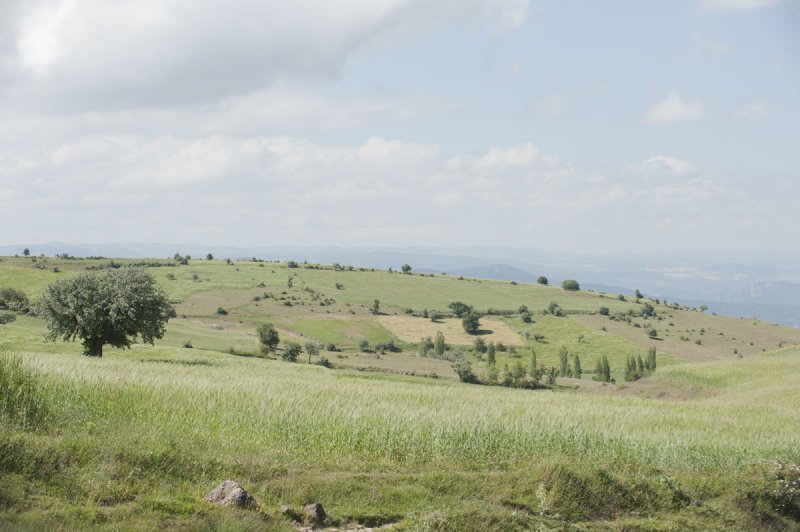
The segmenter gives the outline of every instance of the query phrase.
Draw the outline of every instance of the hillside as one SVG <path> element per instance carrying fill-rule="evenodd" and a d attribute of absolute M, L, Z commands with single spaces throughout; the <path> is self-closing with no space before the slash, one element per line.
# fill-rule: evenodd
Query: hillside
<path fill-rule="evenodd" d="M 79 343 L 45 343 L 42 321 L 22 314 L 0 328 L 0 380 L 7 405 L 15 382 L 29 382 L 38 410 L 3 410 L 0 451 L 0 526 L 18 528 L 64 527 L 291 529 L 291 522 L 278 512 L 278 505 L 323 501 L 330 516 L 328 524 L 341 527 L 384 526 L 415 530 L 514 529 L 566 527 L 634 529 L 746 529 L 798 527 L 800 500 L 790 491 L 773 498 L 787 474 L 777 464 L 800 462 L 797 389 L 800 379 L 800 331 L 763 322 L 720 317 L 658 301 L 618 299 L 617 295 L 443 275 L 392 273 L 367 269 L 251 261 L 191 260 L 187 266 L 161 259 L 148 265 L 178 311 L 162 340 L 127 350 L 108 349 L 101 360 L 82 357 Z M 419 338 L 443 332 L 448 343 L 482 378 L 487 374 L 458 318 L 444 316 L 436 322 L 421 315 L 447 311 L 453 300 L 473 305 L 482 315 L 479 337 L 509 347 L 497 353 L 497 366 L 527 363 L 533 350 L 542 366 L 557 366 L 561 347 L 582 358 L 583 378 L 560 378 L 550 390 L 525 390 L 459 383 L 449 359 L 419 356 Z M 54 279 L 109 265 L 109 259 L 1 258 L 0 288 L 13 287 L 33 299 Z M 275 323 L 283 340 L 319 340 L 334 369 L 265 358 L 258 349 L 254 329 L 262 322 Z M 220 481 L 233 477 L 243 483 L 261 505 L 257 512 L 212 509 L 200 498 Z M 635 382 L 622 382 L 626 356 L 645 355 L 654 346 L 658 354 L 657 372 Z M 601 355 L 608 357 L 617 385 L 595 383 L 591 373 Z M 15 359 L 32 374 L 24 380 L 6 378 Z M 376 345 L 392 340 L 401 351 L 380 353 Z M 533 315 L 526 324 L 518 311 L 523 304 Z M 562 309 L 563 317 L 547 311 L 552 302 Z M 142 261 L 114 259 L 116 265 Z M 369 310 L 378 299 L 380 313 Z"/>

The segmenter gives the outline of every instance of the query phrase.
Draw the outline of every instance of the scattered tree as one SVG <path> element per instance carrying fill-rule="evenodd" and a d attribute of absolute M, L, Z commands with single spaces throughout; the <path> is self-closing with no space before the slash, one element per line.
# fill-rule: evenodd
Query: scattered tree
<path fill-rule="evenodd" d="M 568 351 L 565 346 L 561 346 L 559 350 L 559 360 L 560 364 L 559 371 L 559 375 L 563 377 L 570 377 L 571 373 L 568 356 Z"/>
<path fill-rule="evenodd" d="M 572 291 L 576 291 L 580 290 L 580 286 L 577 280 L 571 279 L 563 280 L 561 284 L 563 290 Z"/>
<path fill-rule="evenodd" d="M 656 347 L 650 347 L 645 361 L 645 369 L 651 372 L 656 370 Z"/>
<path fill-rule="evenodd" d="M 496 347 L 494 343 L 490 341 L 487 346 L 487 350 L 486 354 L 487 366 L 493 366 L 496 361 Z"/>
<path fill-rule="evenodd" d="M 485 341 L 481 338 L 477 337 L 474 342 L 474 350 L 476 354 L 482 354 L 486 352 L 487 348 Z"/>
<path fill-rule="evenodd" d="M 412 270 L 412 267 L 408 264 L 403 264 L 401 267 L 402 272 L 406 274 L 410 274 Z"/>
<path fill-rule="evenodd" d="M 648 335 L 651 339 L 655 339 L 658 337 L 658 333 L 656 329 L 654 328 L 650 328 L 648 331 Z"/>
<path fill-rule="evenodd" d="M 635 291 L 634 296 L 635 294 L 636 299 L 641 299 L 644 297 L 640 290 L 637 288 Z"/>
<path fill-rule="evenodd" d="M 581 362 L 578 354 L 575 354 L 573 361 L 573 377 L 577 379 L 581 379 L 582 375 L 582 371 Z"/>
<path fill-rule="evenodd" d="M 539 276 L 537 279 L 537 283 L 541 285 L 546 286 L 548 285 L 548 281 L 547 277 L 543 276 Z"/>
<path fill-rule="evenodd" d="M 319 356 L 320 350 L 320 345 L 316 341 L 310 340 L 305 342 L 304 348 L 308 356 L 308 364 L 311 364 L 311 358 L 314 356 Z"/>
<path fill-rule="evenodd" d="M 472 310 L 472 307 L 462 302 L 458 301 L 454 301 L 447 306 L 452 310 L 456 317 L 460 318 L 464 316 Z"/>
<path fill-rule="evenodd" d="M 605 306 L 601 306 L 599 310 L 599 314 L 605 316 L 609 316 L 610 312 L 610 311 L 609 307 Z"/>
<path fill-rule="evenodd" d="M 208 253 L 206 256 L 206 260 L 212 261 L 214 258 L 212 253 Z"/>
<path fill-rule="evenodd" d="M 286 342 L 284 345 L 284 349 L 282 353 L 282 360 L 289 362 L 296 362 L 302 352 L 302 348 L 299 343 L 291 342 Z"/>
<path fill-rule="evenodd" d="M 434 343 L 431 337 L 426 337 L 420 340 L 420 356 L 427 357 L 430 351 L 434 349 Z"/>
<path fill-rule="evenodd" d="M 443 357 L 446 347 L 445 339 L 444 335 L 441 331 L 437 331 L 435 336 L 434 345 L 434 350 L 435 356 L 439 358 Z"/>
<path fill-rule="evenodd" d="M 374 299 L 373 304 L 370 309 L 371 314 L 376 315 L 380 314 L 380 303 L 378 299 Z"/>
<path fill-rule="evenodd" d="M 257 329 L 257 334 L 260 350 L 264 353 L 268 353 L 274 351 L 277 347 L 280 341 L 278 332 L 272 324 L 268 323 L 263 323 Z"/>
<path fill-rule="evenodd" d="M 166 322 L 176 314 L 163 291 L 157 287 L 155 279 L 146 270 L 135 268 L 121 268 L 101 272 L 86 272 L 67 280 L 58 280 L 47 287 L 36 305 L 36 314 L 44 319 L 49 331 L 47 337 L 53 341 L 60 337 L 66 342 L 78 338 L 82 340 L 85 355 L 101 357 L 106 344 L 119 348 L 128 348 L 140 335 L 144 342 L 153 344 L 155 339 L 163 338 Z"/>
<path fill-rule="evenodd" d="M 23 256 L 27 257 L 30 256 L 30 252 L 29 248 L 25 248 L 23 251 Z"/>
<path fill-rule="evenodd" d="M 471 310 L 462 318 L 462 324 L 465 331 L 469 334 L 476 334 L 480 327 L 480 316 L 475 310 Z"/>

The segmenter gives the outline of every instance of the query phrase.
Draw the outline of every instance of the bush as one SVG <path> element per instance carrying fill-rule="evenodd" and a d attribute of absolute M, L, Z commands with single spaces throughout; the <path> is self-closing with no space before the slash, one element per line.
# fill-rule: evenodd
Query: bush
<path fill-rule="evenodd" d="M 530 312 L 526 311 L 520 314 L 521 320 L 525 323 L 531 323 L 533 322 L 532 315 Z"/>
<path fill-rule="evenodd" d="M 364 339 L 359 342 L 359 347 L 362 352 L 369 352 L 369 344 L 368 340 Z"/>
<path fill-rule="evenodd" d="M 298 343 L 292 342 L 286 342 L 284 345 L 284 349 L 281 356 L 284 361 L 292 362 L 296 362 L 302 352 L 302 347 Z"/>
<path fill-rule="evenodd" d="M 605 306 L 601 306 L 599 310 L 599 314 L 605 316 L 609 316 L 610 312 L 610 309 L 607 307 Z"/>
<path fill-rule="evenodd" d="M 580 290 L 580 286 L 577 280 L 572 279 L 568 279 L 561 282 L 562 289 L 569 291 L 576 291 Z"/>
<path fill-rule="evenodd" d="M 470 364 L 466 361 L 460 361 L 453 365 L 452 367 L 455 372 L 458 376 L 461 382 L 468 383 L 478 383 L 479 381 L 477 377 L 473 372 Z"/>
<path fill-rule="evenodd" d="M 227 315 L 228 313 L 229 312 L 225 309 L 221 307 L 218 307 L 217 312 L 218 315 Z"/>
<path fill-rule="evenodd" d="M 0 310 L 8 310 L 16 312 L 22 312 L 27 311 L 29 304 L 27 296 L 21 291 L 11 288 L 0 289 Z"/>
<path fill-rule="evenodd" d="M 0 313 L 0 325 L 10 323 L 16 320 L 16 316 L 14 313 L 10 312 L 2 312 L 4 313 Z"/>

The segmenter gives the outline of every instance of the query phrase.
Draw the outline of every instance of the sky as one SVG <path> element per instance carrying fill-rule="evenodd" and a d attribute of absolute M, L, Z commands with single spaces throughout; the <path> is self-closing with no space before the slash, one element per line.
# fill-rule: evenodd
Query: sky
<path fill-rule="evenodd" d="M 800 233 L 800 3 L 796 0 L 555 1 L 539 0 L 227 0 L 0 0 L 0 244 L 149 242 L 245 246 L 505 246 L 588 253 L 734 251 L 747 255 L 795 247 Z"/>

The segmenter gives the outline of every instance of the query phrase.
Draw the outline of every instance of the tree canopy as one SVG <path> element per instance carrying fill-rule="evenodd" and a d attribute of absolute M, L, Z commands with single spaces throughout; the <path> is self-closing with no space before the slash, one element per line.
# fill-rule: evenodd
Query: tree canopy
<path fill-rule="evenodd" d="M 144 342 L 153 343 L 164 336 L 166 323 L 175 313 L 163 291 L 157 286 L 154 277 L 144 270 L 137 268 L 122 268 L 99 272 L 87 272 L 70 279 L 61 279 L 49 284 L 36 304 L 36 314 L 45 320 L 48 330 L 48 339 L 70 341 L 81 338 L 85 355 L 100 357 L 106 344 L 119 348 L 128 348 L 140 335 Z"/>

